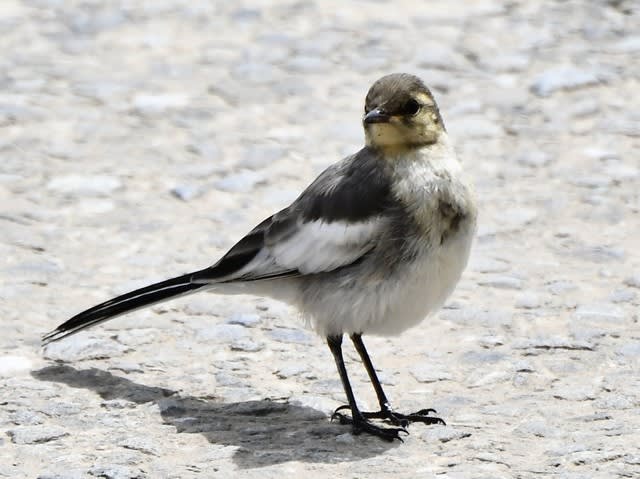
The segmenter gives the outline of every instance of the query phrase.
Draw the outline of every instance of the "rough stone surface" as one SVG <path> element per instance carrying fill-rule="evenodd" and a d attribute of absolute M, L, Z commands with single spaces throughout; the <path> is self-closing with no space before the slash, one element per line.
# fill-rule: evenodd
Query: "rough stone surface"
<path fill-rule="evenodd" d="M 640 255 L 640 163 L 640 5 L 637 0 L 448 1 L 372 0 L 189 2 L 182 0 L 127 1 L 2 0 L 0 11 L 0 325 L 0 477 L 49 479 L 242 477 L 249 478 L 529 478 L 603 479 L 640 477 L 640 379 Z M 403 443 L 384 443 L 328 419 L 346 399 L 325 341 L 306 331 L 298 313 L 276 302 L 248 296 L 197 295 L 132 313 L 41 351 L 39 336 L 75 313 L 127 290 L 212 264 L 246 231 L 290 202 L 324 167 L 362 146 L 361 118 L 364 96 L 373 79 L 393 71 L 416 72 L 431 86 L 466 171 L 475 181 L 481 220 L 469 267 L 443 311 L 397 338 L 364 338 L 390 401 L 400 413 L 434 407 L 448 426 L 411 425 Z M 353 347 L 345 340 L 347 366 L 360 404 L 373 411 L 378 402 Z"/>
<path fill-rule="evenodd" d="M 11 438 L 12 442 L 19 445 L 27 445 L 47 443 L 58 439 L 68 435 L 69 433 L 60 427 L 32 426 L 25 426 L 18 429 L 12 429 L 7 431 L 7 433 Z"/>

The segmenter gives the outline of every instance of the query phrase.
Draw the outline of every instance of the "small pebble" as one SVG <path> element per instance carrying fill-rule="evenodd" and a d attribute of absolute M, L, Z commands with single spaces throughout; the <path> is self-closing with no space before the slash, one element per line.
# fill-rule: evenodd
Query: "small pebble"
<path fill-rule="evenodd" d="M 18 445 L 25 444 L 41 444 L 51 442 L 69 435 L 69 434 L 64 428 L 42 425 L 38 425 L 34 426 L 25 426 L 7 431 L 7 433 L 11 438 L 13 443 Z"/>
<path fill-rule="evenodd" d="M 518 290 L 522 289 L 523 285 L 521 280 L 517 278 L 506 276 L 499 276 L 496 275 L 481 279 L 478 284 L 482 286 L 487 286 L 502 289 L 507 289 Z"/>
<path fill-rule="evenodd" d="M 623 283 L 628 286 L 631 287 L 636 288 L 640 288 L 640 273 L 637 273 L 624 279 Z"/>
<path fill-rule="evenodd" d="M 279 342 L 287 343 L 306 344 L 310 344 L 314 342 L 314 338 L 307 332 L 302 330 L 292 329 L 279 328 L 269 331 L 269 336 L 273 339 Z"/>
<path fill-rule="evenodd" d="M 515 308 L 526 309 L 535 309 L 540 307 L 540 300 L 539 296 L 533 293 L 524 293 L 517 296 L 515 303 Z"/>
<path fill-rule="evenodd" d="M 532 83 L 530 88 L 532 92 L 541 97 L 546 97 L 560 90 L 569 90 L 596 85 L 602 81 L 598 74 L 571 66 L 566 65 L 551 68 L 545 71 L 536 77 Z"/>

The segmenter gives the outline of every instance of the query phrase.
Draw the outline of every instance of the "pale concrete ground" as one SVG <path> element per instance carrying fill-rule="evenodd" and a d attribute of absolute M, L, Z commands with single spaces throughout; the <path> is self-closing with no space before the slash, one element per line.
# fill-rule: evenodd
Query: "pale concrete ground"
<path fill-rule="evenodd" d="M 640 160 L 640 7 L 637 1 L 465 1 L 396 2 L 386 1 L 247 2 L 3 0 L 0 6 L 0 249 L 1 253 L 0 338 L 0 477 L 81 478 L 298 477 L 483 478 L 516 477 L 607 478 L 640 476 L 639 427 Z M 326 415 L 345 400 L 325 342 L 300 328 L 296 313 L 275 302 L 249 297 L 195 296 L 124 317 L 41 352 L 38 337 L 72 314 L 125 290 L 208 265 L 266 215 L 288 203 L 322 168 L 362 145 L 360 119 L 364 94 L 374 79 L 393 70 L 417 73 L 432 86 L 465 165 L 476 182 L 482 221 L 469 269 L 444 312 L 397 338 L 368 340 L 369 349 L 398 410 L 432 406 L 448 421 L 448 427 L 413 425 L 405 443 L 388 444 L 371 437 L 352 437 L 348 428 L 329 422 Z M 348 346 L 349 365 L 361 402 L 372 409 L 376 403 L 364 371 Z"/>

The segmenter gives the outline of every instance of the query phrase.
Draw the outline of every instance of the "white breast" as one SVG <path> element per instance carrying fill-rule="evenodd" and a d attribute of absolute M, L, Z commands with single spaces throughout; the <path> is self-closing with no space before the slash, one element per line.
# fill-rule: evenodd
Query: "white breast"
<path fill-rule="evenodd" d="M 373 321 L 367 325 L 366 332 L 371 334 L 390 335 L 398 334 L 419 323 L 427 316 L 439 309 L 454 290 L 467 264 L 475 228 L 475 222 L 469 221 L 458 230 L 456 235 L 443 244 L 426 252 L 407 268 L 402 281 L 390 282 L 385 289 L 386 304 L 384 308 L 384 317 L 380 316 L 377 321 Z"/>

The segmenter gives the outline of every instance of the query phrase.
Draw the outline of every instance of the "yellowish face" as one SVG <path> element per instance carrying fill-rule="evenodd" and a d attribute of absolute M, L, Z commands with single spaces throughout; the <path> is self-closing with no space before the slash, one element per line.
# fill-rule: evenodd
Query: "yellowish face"
<path fill-rule="evenodd" d="M 385 148 L 415 147 L 435 143 L 444 129 L 437 106 L 429 94 L 418 92 L 411 96 L 396 112 L 392 110 L 385 112 L 384 106 L 378 107 L 383 113 L 384 117 L 372 122 L 367 121 L 368 112 L 364 118 L 364 122 L 366 138 L 369 145 Z"/>

